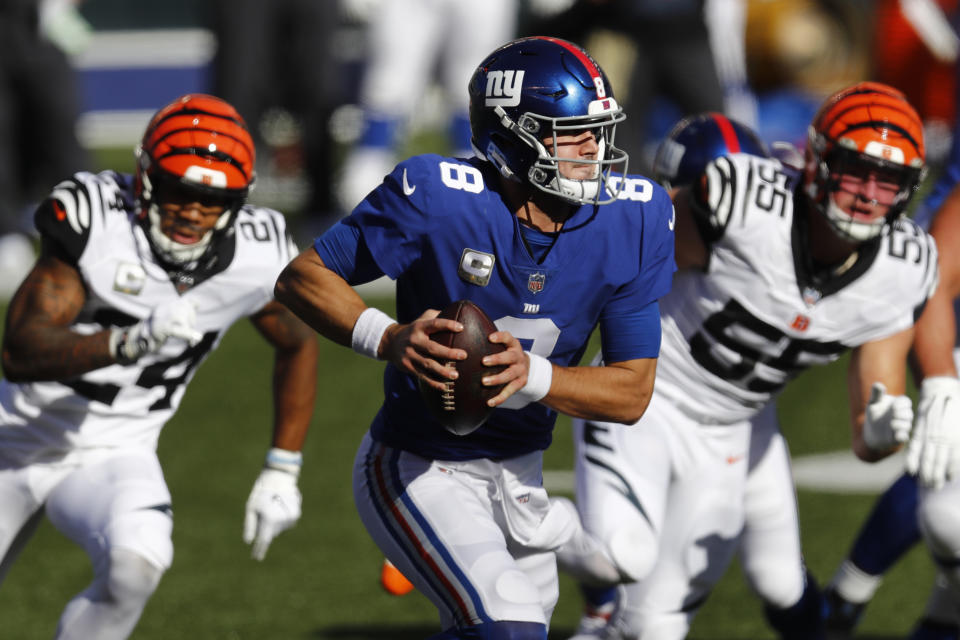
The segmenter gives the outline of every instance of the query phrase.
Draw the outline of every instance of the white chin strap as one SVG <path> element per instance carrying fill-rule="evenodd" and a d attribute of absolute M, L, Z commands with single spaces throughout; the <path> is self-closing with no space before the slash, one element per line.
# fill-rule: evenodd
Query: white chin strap
<path fill-rule="evenodd" d="M 211 241 L 214 230 L 210 230 L 202 236 L 198 242 L 190 244 L 179 243 L 170 238 L 161 231 L 161 215 L 157 204 L 151 203 L 148 209 L 149 224 L 148 231 L 153 246 L 163 259 L 173 264 L 182 265 L 198 260 L 205 252 Z M 222 214 L 215 225 L 215 229 L 223 228 L 229 218 L 230 210 Z"/>
<path fill-rule="evenodd" d="M 576 203 L 582 203 L 596 200 L 599 190 L 600 178 L 595 178 L 584 180 L 575 180 L 562 177 L 558 175 L 547 185 L 561 196 Z"/>
<path fill-rule="evenodd" d="M 875 219 L 868 222 L 863 222 L 856 220 L 836 205 L 832 197 L 828 195 L 824 213 L 829 223 L 834 232 L 842 239 L 858 243 L 864 242 L 880 235 L 886 223 L 886 218 Z"/>
<path fill-rule="evenodd" d="M 582 204 L 597 201 L 601 180 L 600 163 L 594 165 L 594 174 L 592 178 L 577 180 L 564 177 L 560 172 L 560 167 L 566 160 L 554 158 L 557 164 L 554 178 L 546 185 L 561 197 L 578 204 Z M 601 138 L 598 142 L 599 149 L 597 156 L 601 161 L 605 156 L 605 141 Z"/>

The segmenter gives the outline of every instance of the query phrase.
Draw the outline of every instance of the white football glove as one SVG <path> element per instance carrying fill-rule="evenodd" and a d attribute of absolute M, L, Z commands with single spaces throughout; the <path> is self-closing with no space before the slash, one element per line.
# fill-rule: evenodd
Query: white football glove
<path fill-rule="evenodd" d="M 253 545 L 251 555 L 256 560 L 263 560 L 270 544 L 274 538 L 282 532 L 294 526 L 301 516 L 302 497 L 297 485 L 302 459 L 300 452 L 293 452 L 275 448 L 270 450 L 264 467 L 256 481 L 246 504 L 243 537 L 244 542 Z"/>
<path fill-rule="evenodd" d="M 129 327 L 113 329 L 110 336 L 110 353 L 118 362 L 125 363 L 134 362 L 144 355 L 158 351 L 169 338 L 179 338 L 194 346 L 202 340 L 203 334 L 195 328 L 196 320 L 196 311 L 190 300 L 179 298 L 172 302 L 156 307 L 147 318 Z"/>
<path fill-rule="evenodd" d="M 938 488 L 960 471 L 960 379 L 946 376 L 925 378 L 921 386 L 915 429 L 907 448 L 905 464 L 907 472 L 916 476 L 923 486 Z"/>
<path fill-rule="evenodd" d="M 876 451 L 885 451 L 908 440 L 913 420 L 913 404 L 909 397 L 902 395 L 895 396 L 887 393 L 885 385 L 880 382 L 875 382 L 871 389 L 871 395 L 865 411 L 865 419 L 863 427 L 863 439 L 869 449 Z"/>

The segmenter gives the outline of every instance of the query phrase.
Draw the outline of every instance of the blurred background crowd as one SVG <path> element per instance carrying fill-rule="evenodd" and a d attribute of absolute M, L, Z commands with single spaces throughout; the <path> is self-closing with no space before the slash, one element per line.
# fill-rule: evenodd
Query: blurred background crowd
<path fill-rule="evenodd" d="M 520 35 L 553 35 L 584 44 L 607 72 L 628 117 L 617 142 L 631 153 L 631 173 L 648 173 L 654 150 L 671 125 L 684 114 L 714 109 L 755 128 L 766 142 L 787 141 L 803 148 L 807 124 L 822 98 L 838 88 L 861 79 L 880 80 L 903 90 L 925 120 L 931 179 L 947 154 L 955 127 L 958 0 L 493 0 L 166 0 L 162 3 L 133 3 L 122 0 L 0 0 L 0 300 L 7 299 L 32 263 L 32 207 L 60 180 L 79 170 L 130 169 L 138 136 L 157 107 L 186 92 L 213 93 L 235 104 L 258 140 L 257 184 L 250 200 L 282 210 L 290 217 L 301 245 L 345 214 L 406 154 L 429 152 L 470 154 L 465 84 L 479 60 L 498 45 Z"/>

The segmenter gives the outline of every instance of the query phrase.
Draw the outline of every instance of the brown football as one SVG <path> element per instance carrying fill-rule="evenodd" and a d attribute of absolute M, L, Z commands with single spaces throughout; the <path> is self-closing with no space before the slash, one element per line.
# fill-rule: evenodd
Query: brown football
<path fill-rule="evenodd" d="M 461 332 L 442 331 L 432 334 L 431 338 L 447 347 L 464 349 L 468 355 L 464 361 L 449 361 L 446 365 L 456 367 L 460 376 L 454 381 L 447 382 L 445 391 L 439 391 L 420 381 L 419 387 L 421 395 L 434 416 L 448 431 L 457 435 L 466 435 L 477 429 L 487 420 L 493 409 L 487 405 L 487 401 L 498 393 L 503 386 L 488 387 L 482 386 L 482 378 L 500 371 L 504 367 L 486 367 L 481 363 L 484 356 L 505 350 L 504 345 L 490 342 L 487 337 L 498 329 L 482 309 L 468 300 L 460 300 L 452 303 L 442 310 L 438 317 L 457 320 L 464 326 Z"/>

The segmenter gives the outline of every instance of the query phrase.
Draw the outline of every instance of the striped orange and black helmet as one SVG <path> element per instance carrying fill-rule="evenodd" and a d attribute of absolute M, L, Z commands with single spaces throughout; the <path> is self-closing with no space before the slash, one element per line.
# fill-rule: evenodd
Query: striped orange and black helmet
<path fill-rule="evenodd" d="M 862 82 L 841 90 L 827 98 L 814 117 L 808 131 L 807 168 L 805 175 L 805 188 L 815 204 L 842 236 L 854 241 L 863 241 L 880 234 L 884 221 L 869 223 L 855 221 L 832 204 L 829 195 L 836 187 L 836 176 L 848 172 L 876 172 L 896 182 L 899 190 L 887 218 L 887 222 L 902 213 L 923 177 L 925 166 L 925 154 L 922 120 L 900 91 L 885 84 L 874 82 Z"/>
<path fill-rule="evenodd" d="M 171 188 L 196 194 L 199 199 L 223 205 L 224 213 L 218 221 L 216 231 L 228 228 L 235 213 L 243 204 L 255 180 L 255 150 L 252 138 L 243 119 L 231 105 L 219 98 L 203 94 L 188 94 L 178 98 L 161 109 L 152 117 L 136 150 L 137 172 L 135 179 L 135 192 L 140 208 L 141 219 L 147 226 L 154 249 L 168 262 L 181 264 L 197 260 L 208 247 L 210 239 L 196 245 L 180 245 L 159 232 L 159 212 L 156 204 L 164 200 L 164 192 Z"/>

